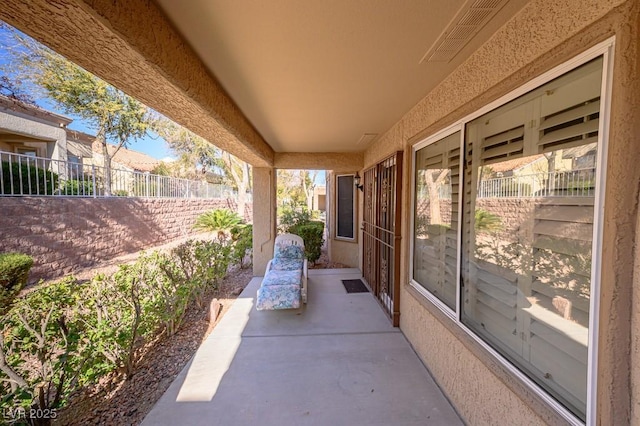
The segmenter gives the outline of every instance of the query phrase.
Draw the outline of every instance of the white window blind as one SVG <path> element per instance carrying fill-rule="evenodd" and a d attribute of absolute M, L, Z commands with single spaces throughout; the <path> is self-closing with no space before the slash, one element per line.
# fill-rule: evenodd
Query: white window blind
<path fill-rule="evenodd" d="M 462 321 L 580 418 L 585 419 L 587 392 L 588 339 L 595 182 L 595 154 L 598 149 L 599 110 L 603 60 L 599 58 L 511 102 L 468 123 L 465 129 L 465 153 L 462 240 Z M 488 180 L 497 189 L 482 194 L 478 189 Z"/>
<path fill-rule="evenodd" d="M 413 279 L 452 309 L 456 307 L 456 294 L 458 257 L 457 252 L 459 178 L 460 170 L 460 132 L 457 132 L 417 151 L 415 155 L 416 172 L 416 197 L 415 201 Z"/>

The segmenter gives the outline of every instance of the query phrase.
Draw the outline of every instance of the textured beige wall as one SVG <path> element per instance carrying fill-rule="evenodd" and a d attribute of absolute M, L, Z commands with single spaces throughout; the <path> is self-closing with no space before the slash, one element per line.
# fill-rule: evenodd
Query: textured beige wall
<path fill-rule="evenodd" d="M 640 267 L 636 267 L 635 282 L 633 273 L 634 261 L 640 257 L 640 251 L 634 247 L 636 229 L 640 224 L 637 202 L 640 186 L 640 132 L 639 41 L 640 1 L 533 0 L 484 45 L 365 152 L 365 168 L 399 149 L 405 149 L 403 241 L 403 256 L 401 304 L 401 328 L 468 424 L 555 424 L 564 422 L 512 374 L 505 374 L 502 367 L 446 317 L 427 307 L 429 302 L 407 287 L 409 266 L 410 180 L 411 145 L 445 127 L 603 40 L 616 35 L 616 43 L 605 207 L 600 312 L 598 388 L 598 424 L 640 424 L 640 364 L 640 314 L 635 314 L 632 327 L 632 311 L 640 313 L 640 297 L 632 288 L 640 288 Z"/>
<path fill-rule="evenodd" d="M 270 166 L 273 162 L 273 151 L 248 121 L 187 44 L 181 38 L 154 2 L 145 0 L 32 0 L 27 2 L 20 0 L 3 0 L 0 10 L 0 19 L 16 27 L 151 107 L 210 141 L 215 141 L 216 146 L 232 153 L 255 166 Z"/>
<path fill-rule="evenodd" d="M 56 278 L 96 263 L 165 243 L 180 237 L 194 234 L 193 225 L 197 216 L 212 209 L 235 207 L 224 200 L 137 199 L 120 197 L 108 198 L 25 197 L 13 198 L 0 198 L 0 238 L 2 251 L 16 251 L 34 256 L 34 265 L 31 271 L 30 280 Z"/>
<path fill-rule="evenodd" d="M 277 178 L 276 170 L 271 168 L 263 168 L 253 167 L 253 272 L 254 276 L 263 276 L 268 262 L 273 256 L 273 248 L 276 236 Z"/>
<path fill-rule="evenodd" d="M 347 171 L 360 169 L 363 165 L 363 152 L 358 153 L 275 153 L 274 162 L 274 167 L 280 169 L 298 169 Z"/>

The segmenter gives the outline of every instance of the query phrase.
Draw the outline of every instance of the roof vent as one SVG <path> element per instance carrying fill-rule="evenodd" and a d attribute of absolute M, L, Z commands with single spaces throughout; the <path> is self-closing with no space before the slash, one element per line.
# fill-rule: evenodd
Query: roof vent
<path fill-rule="evenodd" d="M 465 3 L 445 30 L 422 58 L 419 63 L 428 62 L 450 62 L 458 53 L 489 21 L 502 7 L 506 4 L 507 0 L 470 0 Z"/>
<path fill-rule="evenodd" d="M 378 134 L 379 133 L 364 133 L 361 137 L 356 144 L 356 145 L 360 145 L 367 146 L 375 139 L 377 138 Z"/>

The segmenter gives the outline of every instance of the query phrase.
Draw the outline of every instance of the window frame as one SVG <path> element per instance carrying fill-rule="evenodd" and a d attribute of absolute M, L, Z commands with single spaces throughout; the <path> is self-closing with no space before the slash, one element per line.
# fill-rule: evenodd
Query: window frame
<path fill-rule="evenodd" d="M 336 174 L 335 179 L 335 221 L 334 238 L 340 241 L 357 242 L 357 196 L 355 184 L 352 185 L 352 201 L 353 205 L 352 222 L 353 223 L 352 228 L 353 237 L 342 236 L 338 235 L 339 208 L 340 208 L 339 197 L 340 193 L 339 188 L 338 181 L 340 177 L 350 177 L 355 180 L 355 173 L 345 173 L 341 174 Z"/>
<path fill-rule="evenodd" d="M 572 425 L 595 425 L 597 418 L 597 390 L 599 314 L 601 282 L 603 223 L 606 184 L 607 156 L 610 122 L 612 83 L 615 43 L 615 37 L 611 37 L 535 78 L 503 96 L 455 122 L 447 127 L 419 141 L 412 146 L 410 186 L 411 195 L 409 270 L 409 285 L 444 314 L 493 357 L 510 373 L 518 378 L 555 411 Z M 455 312 L 414 280 L 414 249 L 415 231 L 416 181 L 415 176 L 417 151 L 460 130 L 460 149 L 464 152 L 465 129 L 467 123 L 559 77 L 600 56 L 603 58 L 602 78 L 600 90 L 601 96 L 599 131 L 600 138 L 596 161 L 596 191 L 594 197 L 594 220 L 592 246 L 591 287 L 589 322 L 589 339 L 587 369 L 587 392 L 586 421 L 583 422 L 462 322 L 462 313 L 460 297 L 462 234 L 463 226 L 459 226 L 458 233 L 456 295 L 457 295 Z M 459 205 L 462 205 L 463 186 L 463 173 L 459 175 Z M 458 223 L 462 224 L 462 207 L 458 213 Z"/>

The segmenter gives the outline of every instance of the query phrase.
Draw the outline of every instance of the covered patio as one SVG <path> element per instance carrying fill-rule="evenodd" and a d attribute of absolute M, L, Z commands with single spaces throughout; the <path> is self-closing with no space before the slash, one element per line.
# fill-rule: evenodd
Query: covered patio
<path fill-rule="evenodd" d="M 143 425 L 202 424 L 244 425 L 249 424 L 275 425 L 292 424 L 350 424 L 454 425 L 463 423 L 399 329 L 393 327 L 371 293 L 347 293 L 340 280 L 361 278 L 361 272 L 356 269 L 310 270 L 309 283 L 309 303 L 300 310 L 260 311 L 255 310 L 255 296 L 262 277 L 253 279 L 146 418 Z"/>

